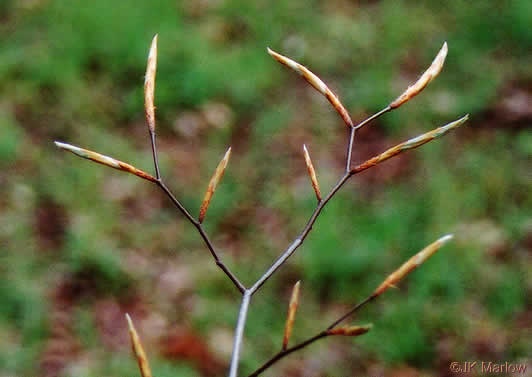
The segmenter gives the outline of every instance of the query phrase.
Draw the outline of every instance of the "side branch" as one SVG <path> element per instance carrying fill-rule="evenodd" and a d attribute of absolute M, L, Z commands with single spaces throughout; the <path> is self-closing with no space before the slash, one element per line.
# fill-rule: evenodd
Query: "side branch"
<path fill-rule="evenodd" d="M 254 372 L 247 377 L 255 377 L 259 375 L 278 361 L 292 353 L 309 345 L 322 338 L 329 336 L 328 331 L 323 331 L 308 339 L 307 340 L 285 350 L 282 350 L 275 355 Z"/>
<path fill-rule="evenodd" d="M 311 216 L 307 224 L 301 233 L 286 250 L 258 280 L 250 289 L 251 295 L 255 294 L 261 287 L 275 272 L 297 249 L 303 242 L 308 235 L 321 212 L 328 202 L 345 183 L 351 176 L 351 174 L 344 174 L 338 181 L 331 191 L 327 195 L 318 205 Z"/>
<path fill-rule="evenodd" d="M 367 169 L 372 167 L 405 151 L 416 148 L 424 144 L 442 136 L 448 132 L 460 126 L 469 119 L 469 113 L 463 117 L 444 126 L 440 127 L 402 143 L 399 144 L 372 158 L 353 168 L 350 172 L 352 174 L 356 174 Z"/>
<path fill-rule="evenodd" d="M 212 243 L 206 233 L 201 223 L 194 218 L 184 207 L 171 192 L 163 182 L 160 180 L 156 182 L 156 183 L 173 203 L 192 225 L 196 228 L 210 252 L 215 261 L 216 265 L 226 274 L 239 291 L 243 294 L 246 290 L 245 286 L 238 279 L 222 261 L 218 255 Z"/>
<path fill-rule="evenodd" d="M 350 135 L 347 148 L 346 163 L 346 171 L 339 179 L 335 185 L 327 195 L 322 200 L 318 202 L 317 206 L 312 214 L 305 227 L 299 235 L 285 251 L 257 281 L 250 289 L 252 296 L 275 272 L 296 250 L 304 241 L 311 230 L 318 217 L 325 206 L 328 202 L 348 180 L 354 173 L 351 168 L 351 161 L 352 151 L 356 134 L 356 130 L 373 120 L 381 116 L 391 110 L 389 106 L 376 113 L 355 126 L 350 127 Z"/>
<path fill-rule="evenodd" d="M 452 235 L 447 235 L 440 238 L 423 249 L 410 258 L 397 269 L 385 278 L 385 280 L 375 289 L 373 293 L 353 307 L 352 309 L 335 321 L 324 330 L 293 347 L 285 349 L 284 348 L 250 375 L 249 377 L 257 376 L 278 361 L 291 353 L 303 348 L 322 338 L 332 335 L 340 335 L 357 336 L 368 332 L 371 326 L 352 326 L 337 328 L 336 326 L 382 294 L 390 287 L 399 282 L 411 272 L 422 264 L 435 253 L 453 237 Z"/>
<path fill-rule="evenodd" d="M 242 345 L 244 329 L 247 317 L 247 314 L 251 297 L 251 294 L 249 290 L 243 291 L 242 301 L 240 307 L 235 334 L 231 362 L 230 366 L 229 377 L 237 377 L 238 366 L 239 362 L 241 345 Z"/>

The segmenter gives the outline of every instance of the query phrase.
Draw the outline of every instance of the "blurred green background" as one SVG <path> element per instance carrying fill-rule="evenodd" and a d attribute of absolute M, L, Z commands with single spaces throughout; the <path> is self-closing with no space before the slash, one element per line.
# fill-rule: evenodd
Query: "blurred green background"
<path fill-rule="evenodd" d="M 472 119 L 456 132 L 353 178 L 326 208 L 304 245 L 251 302 L 240 372 L 248 374 L 279 350 L 291 286 L 301 278 L 302 297 L 292 342 L 302 340 L 323 328 L 368 294 L 405 259 L 445 233 L 455 233 L 455 240 L 394 289 L 360 312 L 351 324 L 374 323 L 373 331 L 359 339 L 325 339 L 275 365 L 265 376 L 450 376 L 451 361 L 529 362 L 532 349 L 532 4 L 529 0 L 472 2 L 460 0 L 411 2 L 393 1 L 281 1 L 207 0 L 131 2 L 44 0 L 0 1 L 0 376 L 138 376 L 129 346 L 124 313 L 131 313 L 147 349 L 155 376 L 225 376 L 240 297 L 225 276 L 217 269 L 197 234 L 156 187 L 135 177 L 82 160 L 53 147 L 56 139 L 107 154 L 152 172 L 151 151 L 143 114 L 143 76 L 151 37 L 160 33 L 156 97 L 161 168 L 167 183 L 192 214 L 197 211 L 210 176 L 229 144 L 234 149 L 229 167 L 207 214 L 206 227 L 226 262 L 247 286 L 256 280 L 302 228 L 316 203 L 300 151 L 303 143 L 309 147 L 323 191 L 327 191 L 342 172 L 347 134 L 345 126 L 323 97 L 265 53 L 268 46 L 307 65 L 334 89 L 358 122 L 382 108 L 404 90 L 427 67 L 446 39 L 450 53 L 441 75 L 416 98 L 358 133 L 353 159 L 360 162 L 397 143 L 470 113 Z"/>

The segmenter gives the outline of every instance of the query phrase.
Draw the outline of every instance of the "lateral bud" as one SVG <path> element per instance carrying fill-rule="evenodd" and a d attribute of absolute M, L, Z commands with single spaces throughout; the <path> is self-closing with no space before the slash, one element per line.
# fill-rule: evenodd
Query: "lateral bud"
<path fill-rule="evenodd" d="M 377 288 L 371 296 L 378 296 L 388 289 L 390 287 L 395 287 L 395 284 L 402 280 L 407 275 L 413 270 L 419 266 L 435 253 L 445 244 L 453 238 L 453 235 L 449 234 L 449 235 L 444 236 L 426 247 L 412 257 L 400 267 L 386 278 Z"/>
<path fill-rule="evenodd" d="M 308 151 L 306 147 L 306 145 L 303 145 L 304 156 L 307 168 L 308 173 L 311 180 L 312 185 L 316 195 L 318 202 L 321 202 L 322 198 L 320 189 L 318 181 L 316 175 L 315 170 Z"/>
<path fill-rule="evenodd" d="M 154 96 L 157 60 L 157 47 L 158 35 L 156 34 L 153 39 L 151 45 L 147 62 L 146 74 L 145 75 L 144 91 L 145 111 L 147 123 L 150 133 L 155 132 L 155 115 Z"/>
<path fill-rule="evenodd" d="M 416 148 L 420 146 L 444 135 L 448 132 L 460 126 L 469 119 L 469 113 L 463 117 L 446 125 L 435 129 L 399 144 L 368 160 L 355 167 L 351 170 L 351 174 L 355 174 L 359 173 L 391 158 L 410 149 Z"/>
<path fill-rule="evenodd" d="M 283 351 L 287 349 L 288 343 L 292 332 L 298 305 L 299 304 L 300 284 L 300 280 L 294 285 L 289 303 L 289 307 L 285 327 L 282 348 Z"/>
<path fill-rule="evenodd" d="M 391 102 L 389 106 L 393 109 L 395 109 L 399 107 L 421 92 L 441 71 L 447 55 L 448 49 L 447 43 L 445 41 L 442 47 L 430 66 L 415 83 L 407 88 L 398 98 Z"/>
<path fill-rule="evenodd" d="M 209 183 L 201 206 L 198 220 L 201 224 L 204 219 L 211 200 L 214 193 L 217 187 L 225 172 L 231 153 L 231 147 L 229 147 L 224 156 L 218 165 Z"/>
<path fill-rule="evenodd" d="M 290 68 L 300 75 L 319 92 L 325 96 L 342 118 L 348 127 L 352 127 L 354 124 L 348 112 L 338 98 L 335 93 L 331 91 L 325 83 L 316 75 L 304 66 L 287 57 L 280 54 L 268 48 L 267 49 L 268 53 L 275 59 L 282 64 Z"/>
<path fill-rule="evenodd" d="M 139 369 L 142 377 L 152 377 L 151 370 L 144 350 L 139 337 L 131 319 L 128 313 L 126 317 L 128 324 L 129 333 L 132 345 L 132 349 L 136 359 L 138 363 Z"/>
<path fill-rule="evenodd" d="M 330 335 L 354 336 L 359 336 L 364 334 L 370 331 L 372 327 L 371 323 L 370 325 L 360 326 L 348 326 L 337 328 L 335 328 L 327 330 L 327 334 Z"/>
<path fill-rule="evenodd" d="M 104 165 L 112 168 L 130 173 L 142 178 L 154 182 L 158 180 L 149 174 L 131 165 L 121 161 L 105 155 L 85 149 L 61 142 L 55 141 L 55 145 L 59 148 L 70 152 L 78 156 Z"/>

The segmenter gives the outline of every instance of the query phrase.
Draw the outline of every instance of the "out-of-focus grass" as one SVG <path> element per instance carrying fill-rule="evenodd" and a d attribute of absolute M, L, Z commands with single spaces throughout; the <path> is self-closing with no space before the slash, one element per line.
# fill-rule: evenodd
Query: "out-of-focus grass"
<path fill-rule="evenodd" d="M 524 336 L 531 310 L 530 247 L 532 225 L 530 113 L 526 103 L 532 98 L 531 3 L 525 0 L 506 2 L 431 1 L 420 5 L 392 1 L 352 3 L 346 2 L 155 1 L 132 5 L 97 0 L 84 4 L 55 0 L 0 3 L 0 245 L 0 371 L 16 375 L 54 375 L 53 365 L 65 375 L 133 375 L 137 372 L 127 344 L 123 312 L 134 311 L 145 339 L 155 376 L 198 375 L 202 356 L 168 355 L 169 343 L 162 340 L 178 326 L 198 335 L 198 346 L 223 364 L 227 363 L 238 302 L 237 293 L 213 264 L 195 232 L 152 185 L 56 151 L 51 141 L 58 139 L 111 155 L 151 172 L 151 153 L 143 120 L 142 85 L 148 45 L 155 32 L 160 34 L 156 97 L 161 164 L 167 183 L 195 214 L 211 173 L 228 145 L 233 145 L 233 158 L 209 209 L 206 226 L 226 261 L 248 285 L 257 278 L 303 226 L 316 203 L 301 157 L 301 144 L 308 145 L 324 192 L 341 172 L 346 130 L 325 100 L 265 54 L 268 45 L 308 66 L 334 88 L 357 120 L 378 110 L 399 94 L 427 66 L 445 39 L 449 44 L 449 56 L 441 75 L 419 97 L 360 132 L 355 149 L 356 160 L 368 158 L 389 146 L 470 112 L 471 123 L 449 136 L 354 178 L 325 210 L 304 246 L 251 303 L 241 370 L 247 373 L 279 349 L 290 288 L 296 280 L 302 279 L 302 301 L 293 337 L 300 340 L 323 327 L 373 290 L 378 283 L 413 253 L 443 234 L 453 232 L 457 238 L 394 290 L 363 311 L 353 322 L 374 322 L 375 328 L 357 342 L 329 339 L 274 367 L 267 375 L 290 375 L 312 365 L 314 375 L 366 374 L 370 371 L 411 367 L 435 376 L 453 360 L 524 360 L 529 354 L 531 337 Z"/>

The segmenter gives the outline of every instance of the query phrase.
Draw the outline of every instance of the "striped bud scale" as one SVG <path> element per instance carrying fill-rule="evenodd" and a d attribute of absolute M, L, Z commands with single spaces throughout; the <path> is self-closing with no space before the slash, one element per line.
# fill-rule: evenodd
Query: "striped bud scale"
<path fill-rule="evenodd" d="M 157 45 L 158 35 L 156 34 L 153 39 L 151 45 L 148 58 L 146 72 L 145 77 L 144 90 L 145 110 L 146 118 L 149 130 L 152 134 L 155 130 L 155 111 L 154 100 L 155 80 L 156 76 L 157 54 Z"/>
<path fill-rule="evenodd" d="M 441 71 L 447 55 L 448 49 L 447 44 L 445 41 L 442 47 L 430 66 L 414 84 L 410 86 L 396 99 L 389 105 L 392 109 L 398 108 L 399 107 L 421 92 Z"/>
<path fill-rule="evenodd" d="M 99 153 L 88 150 L 64 143 L 55 141 L 55 145 L 60 148 L 69 151 L 74 154 L 80 157 L 85 158 L 112 168 L 133 174 L 139 177 L 153 182 L 157 182 L 157 179 L 149 174 L 131 165 L 108 156 L 103 155 Z"/>
<path fill-rule="evenodd" d="M 132 345 L 132 349 L 139 366 L 139 368 L 142 377 L 152 377 L 151 370 L 144 350 L 139 337 L 131 319 L 127 313 L 126 317 L 128 324 L 129 333 Z"/>
<path fill-rule="evenodd" d="M 283 351 L 287 349 L 288 343 L 292 332 L 298 305 L 299 304 L 300 282 L 299 280 L 294 286 L 292 292 L 291 298 L 289 303 L 289 307 L 285 327 L 282 347 Z"/>
<path fill-rule="evenodd" d="M 451 235 L 446 235 L 429 245 L 412 257 L 400 267 L 386 278 L 373 293 L 373 296 L 377 296 L 381 294 L 389 288 L 393 286 L 400 281 L 413 270 L 422 264 L 442 247 L 446 243 L 454 237 Z"/>
<path fill-rule="evenodd" d="M 202 223 L 204 219 L 211 200 L 214 193 L 218 185 L 224 174 L 230 157 L 231 151 L 231 146 L 226 152 L 223 158 L 218 165 L 208 185 L 202 204 L 200 208 L 199 218 L 199 222 Z"/>
<path fill-rule="evenodd" d="M 280 54 L 268 48 L 267 49 L 268 53 L 275 59 L 282 64 L 290 68 L 300 75 L 319 92 L 326 97 L 340 115 L 348 127 L 352 127 L 354 124 L 348 112 L 338 98 L 319 77 L 304 66 L 287 57 Z"/>

